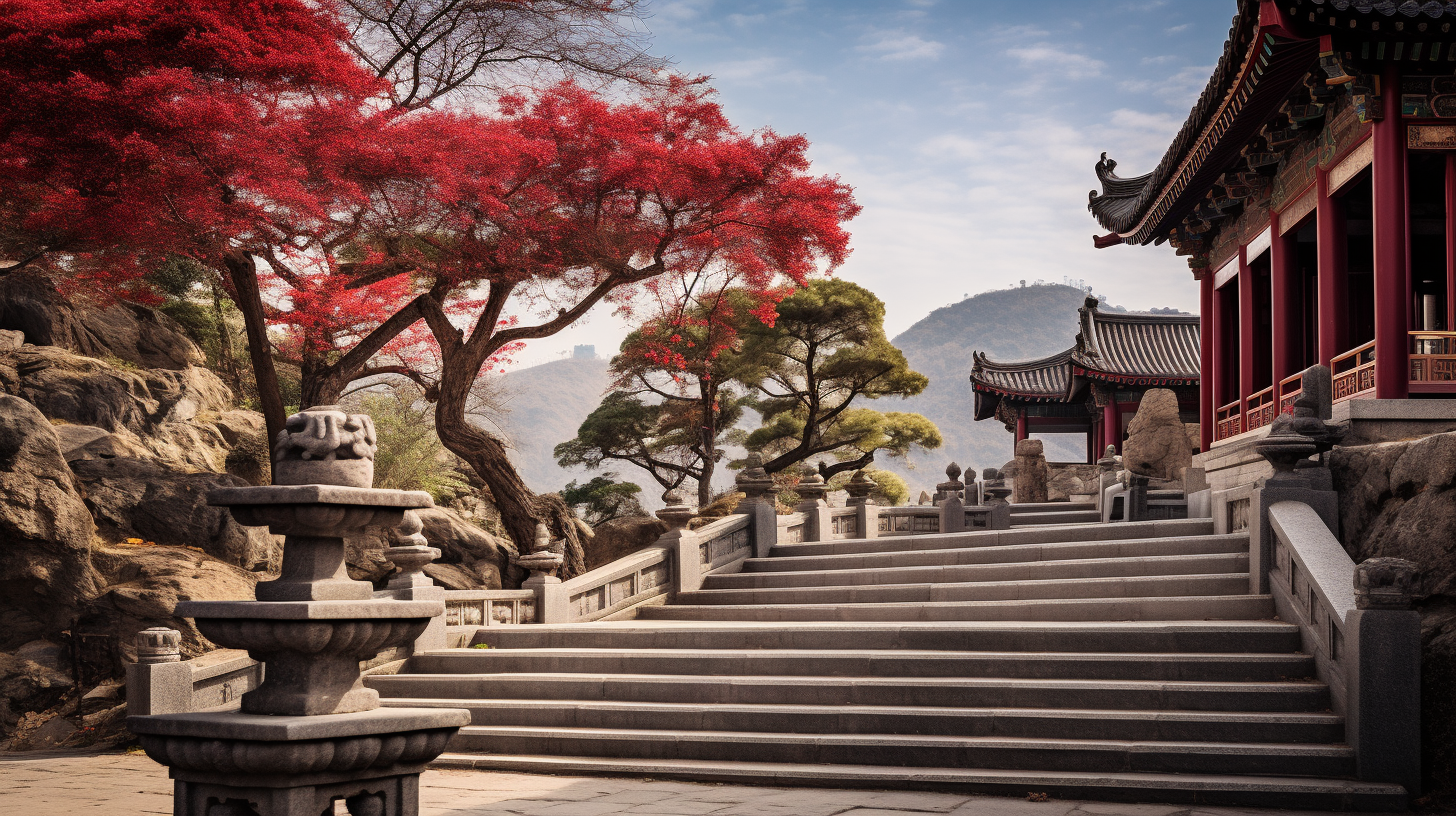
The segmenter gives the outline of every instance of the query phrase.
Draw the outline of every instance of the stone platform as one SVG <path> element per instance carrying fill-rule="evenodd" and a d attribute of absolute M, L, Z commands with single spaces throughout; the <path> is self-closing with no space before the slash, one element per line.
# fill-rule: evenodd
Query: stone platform
<path fill-rule="evenodd" d="M 1334 816 L 1325 812 L 1269 810 L 1204 806 L 1095 803 L 1064 800 L 1034 802 L 1020 798 L 917 792 L 721 785 L 596 777 L 555 776 L 447 770 L 426 772 L 420 779 L 421 816 L 682 816 L 1056 816 Z M 139 753 L 34 753 L 0 754 L 0 813 L 28 816 L 109 816 L 120 813 L 144 816 L 172 813 L 172 789 L 165 769 Z"/>

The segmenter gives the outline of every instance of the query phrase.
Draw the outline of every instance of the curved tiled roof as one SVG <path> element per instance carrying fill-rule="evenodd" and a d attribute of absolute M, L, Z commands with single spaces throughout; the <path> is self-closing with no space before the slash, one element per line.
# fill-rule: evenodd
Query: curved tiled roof
<path fill-rule="evenodd" d="M 1089 376 L 1096 377 L 1198 381 L 1200 374 L 1200 324 L 1198 316 L 1187 315 L 1127 314 L 1102 312 L 1090 304 L 1080 309 L 1081 330 L 1072 353 L 1072 362 Z"/>
<path fill-rule="evenodd" d="M 973 352 L 974 365 L 970 376 L 974 390 L 995 392 L 1002 395 L 1037 400 L 1065 400 L 1071 379 L 1071 360 L 1074 349 L 1068 349 L 1052 356 L 1024 361 L 1000 362 L 990 360 L 983 352 Z"/>

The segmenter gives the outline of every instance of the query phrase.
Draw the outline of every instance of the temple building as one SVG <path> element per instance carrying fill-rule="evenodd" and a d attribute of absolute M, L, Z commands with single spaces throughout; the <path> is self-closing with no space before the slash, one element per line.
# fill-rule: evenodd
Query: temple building
<path fill-rule="evenodd" d="M 1201 287 L 1201 392 L 1199 410 L 1202 450 L 1255 436 L 1301 393 L 1301 371 L 1318 364 L 1331 369 L 1334 419 L 1364 422 L 1367 441 L 1408 435 L 1414 423 L 1427 432 L 1456 429 L 1456 275 L 1456 13 L 1456 3 L 1347 0 L 1242 0 L 1219 64 L 1180 132 L 1152 173 L 1123 179 L 1105 153 L 1095 169 L 1103 190 L 1090 194 L 1089 210 L 1108 233 L 1093 239 L 1097 248 L 1170 242 L 1187 261 Z"/>
<path fill-rule="evenodd" d="M 1188 315 L 1134 314 L 1101 311 L 1097 299 L 1090 296 L 1079 310 L 1079 327 L 1073 346 L 1057 354 L 1033 360 L 1006 362 L 993 361 L 981 352 L 973 353 L 974 365 L 970 376 L 974 394 L 974 419 L 996 418 L 1006 424 L 1017 442 L 1033 434 L 1079 433 L 1087 437 L 1087 462 L 1095 462 L 1109 443 L 1120 451 L 1127 426 L 1148 388 L 1170 388 L 1177 394 L 1185 423 L 1197 423 L 1199 407 L 1200 347 L 1199 317 Z"/>

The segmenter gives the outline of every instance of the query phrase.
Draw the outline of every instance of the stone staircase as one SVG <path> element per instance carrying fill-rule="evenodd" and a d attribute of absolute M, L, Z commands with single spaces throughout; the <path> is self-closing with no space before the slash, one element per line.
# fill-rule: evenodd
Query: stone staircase
<path fill-rule="evenodd" d="M 1271 597 L 1249 594 L 1247 535 L 1215 535 L 1208 519 L 1079 525 L 1046 517 L 1086 512 L 1022 507 L 1009 530 L 785 544 L 743 562 L 741 571 L 708 575 L 698 591 L 677 593 L 670 605 L 638 607 L 635 620 L 479 628 L 470 647 L 417 654 L 396 674 L 366 678 L 393 705 L 470 708 L 473 718 L 438 764 L 526 772 L 618 774 L 787 785 L 900 787 L 1119 800 L 1370 810 L 1403 809 L 1407 795 L 1401 786 L 1353 781 L 1354 758 L 1326 686 L 1316 680 L 1297 627 L 1277 620 Z"/>
<path fill-rule="evenodd" d="M 1013 527 L 1018 527 L 1076 523 L 1093 523 L 1101 521 L 1101 514 L 1093 502 L 1062 502 L 1032 503 L 1011 505 L 1011 523 Z"/>

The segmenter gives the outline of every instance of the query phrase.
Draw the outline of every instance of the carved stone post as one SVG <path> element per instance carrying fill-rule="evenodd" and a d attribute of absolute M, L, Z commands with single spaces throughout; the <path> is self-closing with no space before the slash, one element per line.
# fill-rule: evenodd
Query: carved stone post
<path fill-rule="evenodd" d="M 668 531 L 658 539 L 659 544 L 672 548 L 674 555 L 674 591 L 679 593 L 697 591 L 702 585 L 702 567 L 698 536 L 692 531 L 687 529 L 687 525 L 694 515 L 693 510 L 685 505 L 682 494 L 673 489 L 663 494 L 666 506 L 655 514 L 669 526 Z"/>
<path fill-rule="evenodd" d="M 846 504 L 857 508 L 856 519 L 858 537 L 867 539 L 878 537 L 878 528 L 879 510 L 870 494 L 878 485 L 862 470 L 857 470 L 845 487 L 849 497 Z"/>
<path fill-rule="evenodd" d="M 965 485 L 960 481 L 961 469 L 953 460 L 946 469 L 947 480 L 937 485 L 938 503 L 940 507 L 940 532 L 945 533 L 961 532 L 965 527 L 965 512 L 962 498 Z"/>
<path fill-rule="evenodd" d="M 190 665 L 182 662 L 180 649 L 181 633 L 173 629 L 162 627 L 154 627 L 136 633 L 137 663 L 126 665 L 126 687 L 128 712 L 147 714 L 171 714 L 191 711 L 194 684 Z"/>
<path fill-rule="evenodd" d="M 537 605 L 537 620 L 541 623 L 565 623 L 569 621 L 568 600 L 556 573 L 564 563 L 564 543 L 557 547 L 551 542 L 548 527 L 543 523 L 537 523 L 532 550 L 528 553 L 515 558 L 514 563 L 531 571 L 530 575 L 522 584 L 522 589 L 529 589 L 535 592 Z"/>
<path fill-rule="evenodd" d="M 1269 590 L 1268 576 L 1273 567 L 1275 547 L 1268 509 L 1280 501 L 1298 501 L 1313 508 L 1337 537 L 1339 533 L 1337 495 L 1331 488 L 1330 471 L 1308 458 L 1331 449 L 1344 430 L 1329 424 L 1319 417 L 1321 396 L 1319 385 L 1312 385 L 1310 391 L 1302 392 L 1294 405 L 1294 413 L 1278 415 L 1271 425 L 1269 435 L 1255 443 L 1255 450 L 1273 466 L 1274 473 L 1260 482 L 1251 496 L 1249 511 L 1250 559 L 1250 588 L 1252 594 L 1267 594 Z M 1309 369 L 1312 384 L 1318 381 L 1318 370 L 1324 367 Z"/>
<path fill-rule="evenodd" d="M 1363 781 L 1396 783 L 1404 785 L 1412 798 L 1420 796 L 1421 777 L 1420 730 L 1420 659 L 1421 653 L 1420 614 L 1412 608 L 1412 593 L 1419 568 L 1413 562 L 1394 558 L 1371 558 L 1356 566 L 1354 577 L 1355 609 L 1347 614 L 1345 624 L 1345 663 L 1347 688 L 1346 739 L 1356 752 L 1358 777 Z"/>
<path fill-rule="evenodd" d="M 390 545 L 383 554 L 399 571 L 387 581 L 385 593 L 400 600 L 444 601 L 444 589 L 435 585 L 432 579 L 423 572 L 424 567 L 438 558 L 442 551 L 429 545 L 423 533 L 423 525 L 416 511 L 406 511 L 400 525 L 389 533 Z M 447 629 L 444 615 L 433 618 L 413 644 L 412 655 L 447 648 Z"/>
<path fill-rule="evenodd" d="M 805 533 L 804 541 L 826 541 L 832 539 L 832 524 L 826 499 L 828 490 L 825 480 L 816 472 L 811 472 L 804 477 L 795 489 L 801 500 L 794 508 L 796 512 L 806 513 Z"/>
<path fill-rule="evenodd" d="M 777 500 L 773 478 L 763 470 L 760 454 L 749 452 L 744 468 L 735 479 L 736 487 L 746 495 L 738 510 L 749 515 L 754 557 L 767 558 L 777 541 Z"/>
<path fill-rule="evenodd" d="M 987 504 L 991 511 L 990 529 L 1010 529 L 1010 506 L 1007 500 L 1012 493 L 1012 489 L 996 468 L 986 468 L 982 475 Z"/>

